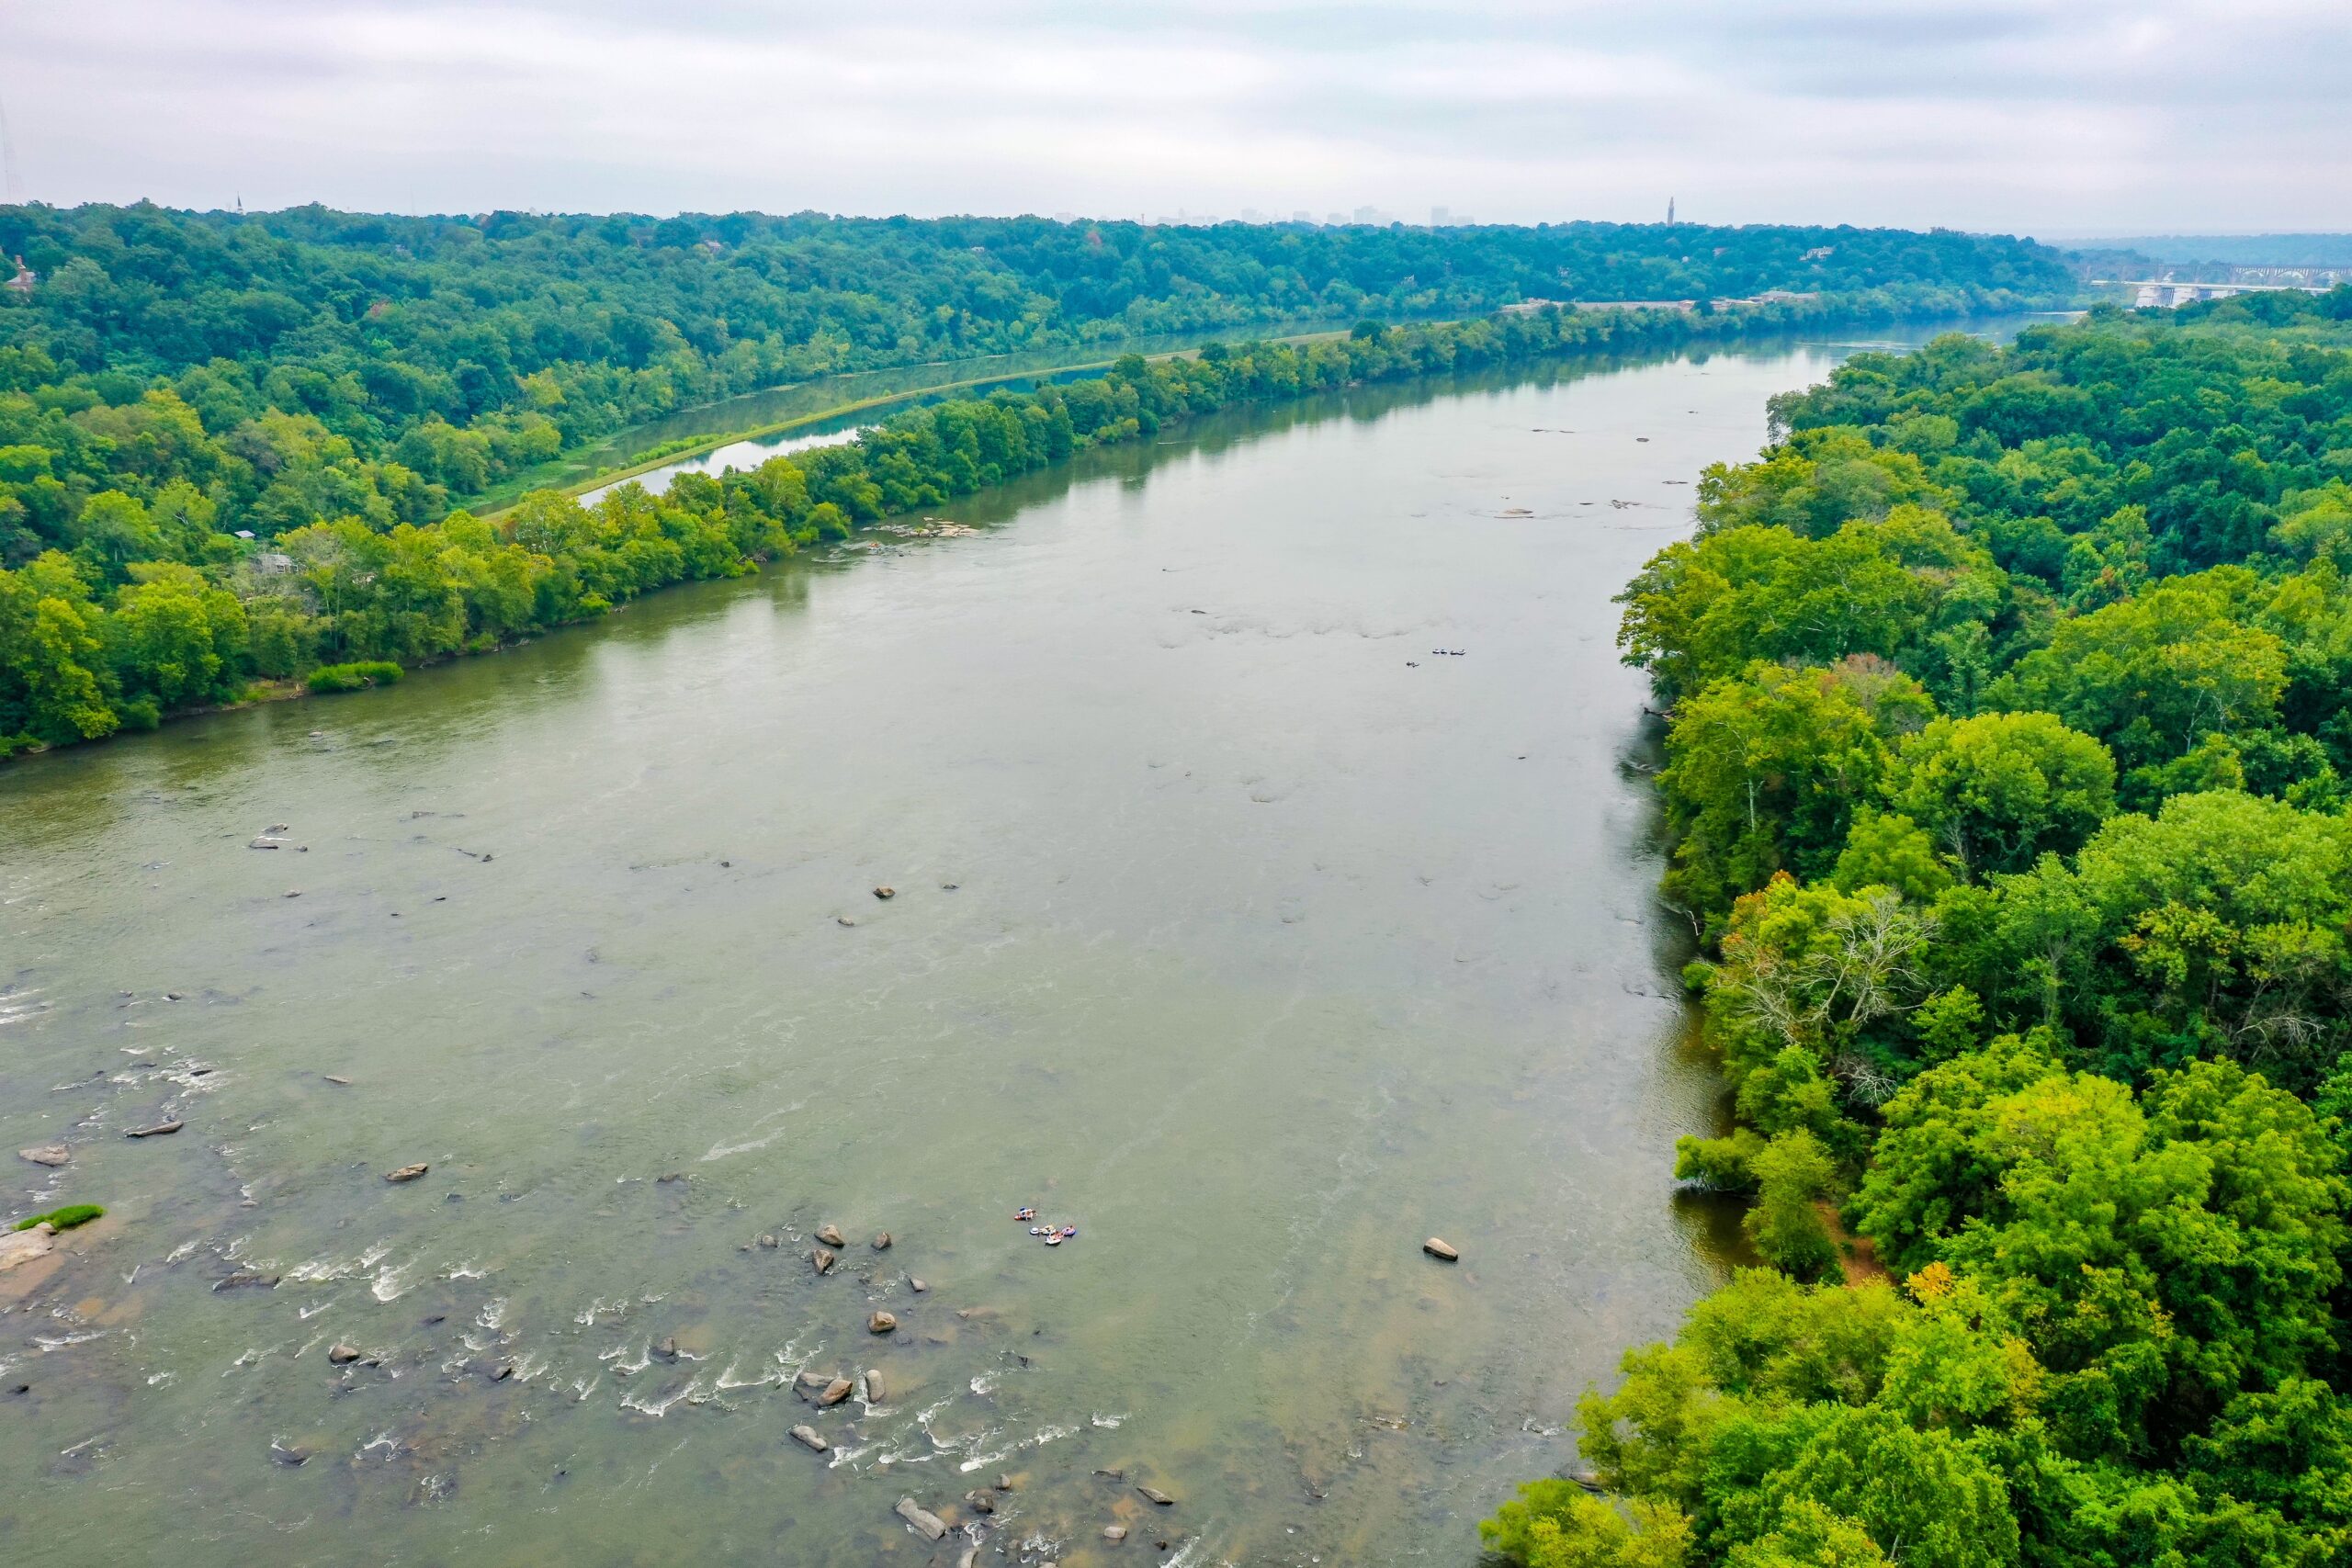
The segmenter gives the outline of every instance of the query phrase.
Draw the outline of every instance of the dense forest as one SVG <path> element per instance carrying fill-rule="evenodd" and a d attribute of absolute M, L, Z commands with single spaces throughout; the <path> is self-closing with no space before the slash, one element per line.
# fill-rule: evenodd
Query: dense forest
<path fill-rule="evenodd" d="M 2014 242 L 1870 231 L 1648 229 L 1170 231 L 1023 220 L 869 222 L 817 219 L 363 219 L 310 209 L 250 219 L 109 209 L 0 209 L 0 246 L 17 246 L 39 276 L 28 290 L 0 289 L 0 755 L 153 725 L 171 713 L 235 701 L 260 681 L 332 689 L 590 616 L 663 584 L 737 574 L 799 547 L 1229 402 L 1589 348 L 1656 346 L 1822 321 L 2023 303 L 2064 284 L 2050 254 Z M 1363 328 L 1345 340 L 1212 347 L 1196 360 L 1124 359 L 1105 377 L 908 412 L 851 445 L 717 479 L 684 479 L 658 499 L 627 486 L 589 509 L 546 491 L 488 521 L 449 504 L 570 446 L 681 403 L 817 370 L 1362 308 L 1446 309 L 1549 288 L 1747 290 L 1768 280 L 1837 287 L 1717 312 L 1521 310 L 1457 324 Z"/>
<path fill-rule="evenodd" d="M 1749 1199 L 1745 1228 L 1764 1261 L 1697 1307 L 1674 1342 L 1629 1353 L 1619 1387 L 1582 1406 L 1583 1477 L 1535 1483 L 1485 1528 L 1495 1551 L 1525 1565 L 2311 1566 L 2352 1562 L 2352 1302 L 2346 1280 L 2352 1084 L 2352 287 L 2321 298 L 2285 293 L 2030 331 L 2006 350 L 1954 335 L 1912 355 L 1864 355 L 1773 408 L 1777 441 L 1757 461 L 1706 472 L 1697 536 L 1664 550 L 1627 591 L 1621 642 L 1669 713 L 1659 791 L 1676 842 L 1666 893 L 1702 938 L 1689 975 L 1736 1100 L 1736 1130 L 1679 1145 L 1678 1175 Z"/>
<path fill-rule="evenodd" d="M 326 519 L 423 523 L 560 453 L 695 404 L 828 373 L 1067 348 L 1108 355 L 1125 340 L 1286 323 L 1482 315 L 1514 300 L 1740 298 L 1769 289 L 1870 297 L 1878 312 L 1951 310 L 2063 296 L 2072 285 L 2058 252 L 2004 238 L 1873 230 L 1581 225 L 1452 230 L 1242 226 L 1178 228 L 1035 220 L 876 220 L 793 216 L 398 218 L 306 209 L 254 216 L 89 206 L 0 208 L 0 256 L 20 256 L 35 276 L 28 289 L 0 288 L 0 448 L 40 448 L 0 466 L 0 567 L 73 543 L 81 502 L 110 489 L 150 502 L 145 485 L 165 467 L 206 493 L 222 527 L 269 535 Z"/>

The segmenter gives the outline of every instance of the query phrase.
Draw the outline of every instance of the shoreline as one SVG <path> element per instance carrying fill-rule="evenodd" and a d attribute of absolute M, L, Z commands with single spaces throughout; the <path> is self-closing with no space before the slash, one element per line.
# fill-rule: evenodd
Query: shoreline
<path fill-rule="evenodd" d="M 548 489 L 575 498 L 588 491 L 608 488 L 669 466 L 705 457 L 727 446 L 786 436 L 812 425 L 897 405 L 920 406 L 921 400 L 1022 382 L 1042 382 L 1107 370 L 1128 353 L 1138 353 L 1148 362 L 1196 357 L 1205 344 L 1227 339 L 1204 339 L 1189 347 L 1145 352 L 1130 349 L 1111 356 L 976 377 L 874 395 L 741 430 L 677 438 L 689 444 L 556 485 L 531 486 L 523 495 Z M 719 409 L 729 403 L 818 384 L 807 380 L 762 389 L 696 406 L 701 409 Z M 1302 344 L 1346 336 L 1347 328 L 1334 328 L 1253 340 L 1286 344 Z M 480 510 L 456 507 L 483 520 L 494 520 L 520 503 L 519 496 Z M 1415 318 L 1411 325 L 1441 324 L 1464 318 Z M 694 408 L 668 417 L 690 416 Z M 944 367 L 968 362 L 932 362 Z"/>
<path fill-rule="evenodd" d="M 356 693 L 313 693 L 302 680 L 256 682 L 263 690 L 250 690 L 236 702 L 177 710 L 164 715 L 156 728 L 210 714 L 221 714 L 317 695 L 360 694 Z M 406 669 L 424 669 L 466 658 L 493 654 L 523 645 L 552 631 L 593 624 L 626 609 L 634 597 L 593 615 L 536 628 L 532 636 L 475 648 L 459 649 L 418 661 Z M 1700 343 L 1728 347 L 1751 339 L 1751 333 L 1740 325 L 1723 330 L 1724 323 L 1740 321 L 1740 317 L 1726 315 L 1706 318 L 1678 315 L 1686 325 L 1706 321 L 1713 327 L 1677 333 L 1651 346 L 1667 352 L 1684 351 Z M 1815 320 L 1770 323 L 1783 332 L 1950 320 L 1955 322 L 1972 319 L 1936 313 L 1880 315 L 1859 310 L 1846 314 L 1826 314 Z M 757 435 L 734 434 L 721 437 L 589 479 L 559 492 L 574 498 L 582 491 L 625 482 L 628 475 L 644 473 L 698 453 L 705 454 L 740 440 L 757 439 Z M 151 733 L 144 729 L 119 728 L 103 736 L 60 745 L 38 743 L 0 758 L 0 768 L 25 758 L 54 752 L 75 751 L 130 734 Z M 938 392 L 1008 380 L 1049 378 L 1058 372 L 1037 369 L 870 400 L 874 404 L 910 400 Z M 1522 369 L 1573 359 L 1581 355 L 1599 356 L 1623 351 L 1619 345 L 1606 344 L 1541 355 L 1521 362 Z M 1334 330 L 1261 341 L 1297 344 L 1347 337 L 1348 331 Z M 843 410 L 834 410 L 797 417 L 779 423 L 771 430 L 786 430 L 840 416 Z M 1204 344 L 1144 356 L 1153 362 L 1198 357 Z M 913 513 L 887 514 L 854 529 L 853 538 Z M 748 558 L 754 572 L 765 570 L 778 557 L 773 554 Z M 1589 314 L 1638 320 L 1648 312 L 1607 310 Z M 1425 378 L 1443 372 L 1423 371 L 1409 376 L 1383 379 L 1409 380 Z M 1245 400 L 1261 406 L 1297 400 L 1286 398 Z M 702 579 L 686 579 L 652 590 L 659 593 Z M 515 503 L 474 516 L 486 520 L 495 518 Z M 1162 429 L 1180 430 L 1200 416 L 1193 415 Z M 830 551 L 853 546 L 845 540 L 819 548 Z M 786 558 L 797 558 L 805 553 L 797 549 L 784 553 Z M 849 412 L 868 404 L 846 405 Z M 1102 368 L 1116 361 L 1102 361 Z M 1351 386 L 1370 385 L 1358 380 Z"/>

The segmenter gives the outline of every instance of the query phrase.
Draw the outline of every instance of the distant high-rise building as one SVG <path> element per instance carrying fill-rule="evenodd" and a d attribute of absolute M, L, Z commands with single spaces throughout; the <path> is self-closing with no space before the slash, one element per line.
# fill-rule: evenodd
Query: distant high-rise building
<path fill-rule="evenodd" d="M 1328 214 L 1327 222 L 1334 226 L 1343 226 L 1350 220 L 1344 213 L 1334 211 Z"/>
<path fill-rule="evenodd" d="M 1670 226 L 1676 222 L 1676 206 L 1675 199 L 1670 196 L 1666 221 Z"/>
<path fill-rule="evenodd" d="M 1314 220 L 1310 211 L 1306 209 L 1295 209 L 1292 216 L 1292 221 L 1301 224 L 1312 224 Z"/>
<path fill-rule="evenodd" d="M 1374 224 L 1379 220 L 1378 209 L 1370 205 L 1358 207 L 1354 213 L 1354 221 L 1363 224 Z"/>
<path fill-rule="evenodd" d="M 1448 208 L 1443 206 L 1434 206 L 1430 209 L 1430 226 L 1435 228 L 1447 226 L 1453 220 Z"/>

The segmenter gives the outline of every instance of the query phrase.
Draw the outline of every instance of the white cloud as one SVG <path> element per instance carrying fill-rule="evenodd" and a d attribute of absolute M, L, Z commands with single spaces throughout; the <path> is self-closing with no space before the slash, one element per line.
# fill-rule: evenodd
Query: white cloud
<path fill-rule="evenodd" d="M 2339 85 L 2352 62 L 2352 12 L 2337 0 L 1363 0 L 1263 5 L 1234 0 L 915 0 L 856 8 L 797 0 L 499 0 L 457 6 L 344 0 L 0 0 L 0 85 L 28 197 L 60 202 L 149 197 L 173 204 L 272 206 L 300 200 L 405 210 L 821 209 L 862 212 L 1074 210 L 1110 214 L 1450 206 L 1492 219 L 1649 218 L 1672 193 L 1693 219 L 1930 224 L 2034 231 L 2352 228 L 2352 143 Z"/>

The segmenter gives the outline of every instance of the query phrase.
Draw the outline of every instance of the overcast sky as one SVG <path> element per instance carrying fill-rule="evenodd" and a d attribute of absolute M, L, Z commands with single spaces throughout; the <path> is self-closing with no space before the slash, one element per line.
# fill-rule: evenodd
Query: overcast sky
<path fill-rule="evenodd" d="M 1691 220 L 1939 225 L 2042 234 L 2352 230 L 2352 0 L 1338 0 L 1255 4 L 1234 0 L 474 0 L 451 6 L 363 0 L 0 0 L 0 102 L 10 133 L 9 197 L 62 203 L 151 197 L 173 205 L 274 207 L 308 200 L 368 209 L 1025 211 L 1115 216 L 1382 209 L 1421 221 L 1434 204 L 1494 220 L 1661 218 L 1669 195 Z"/>

